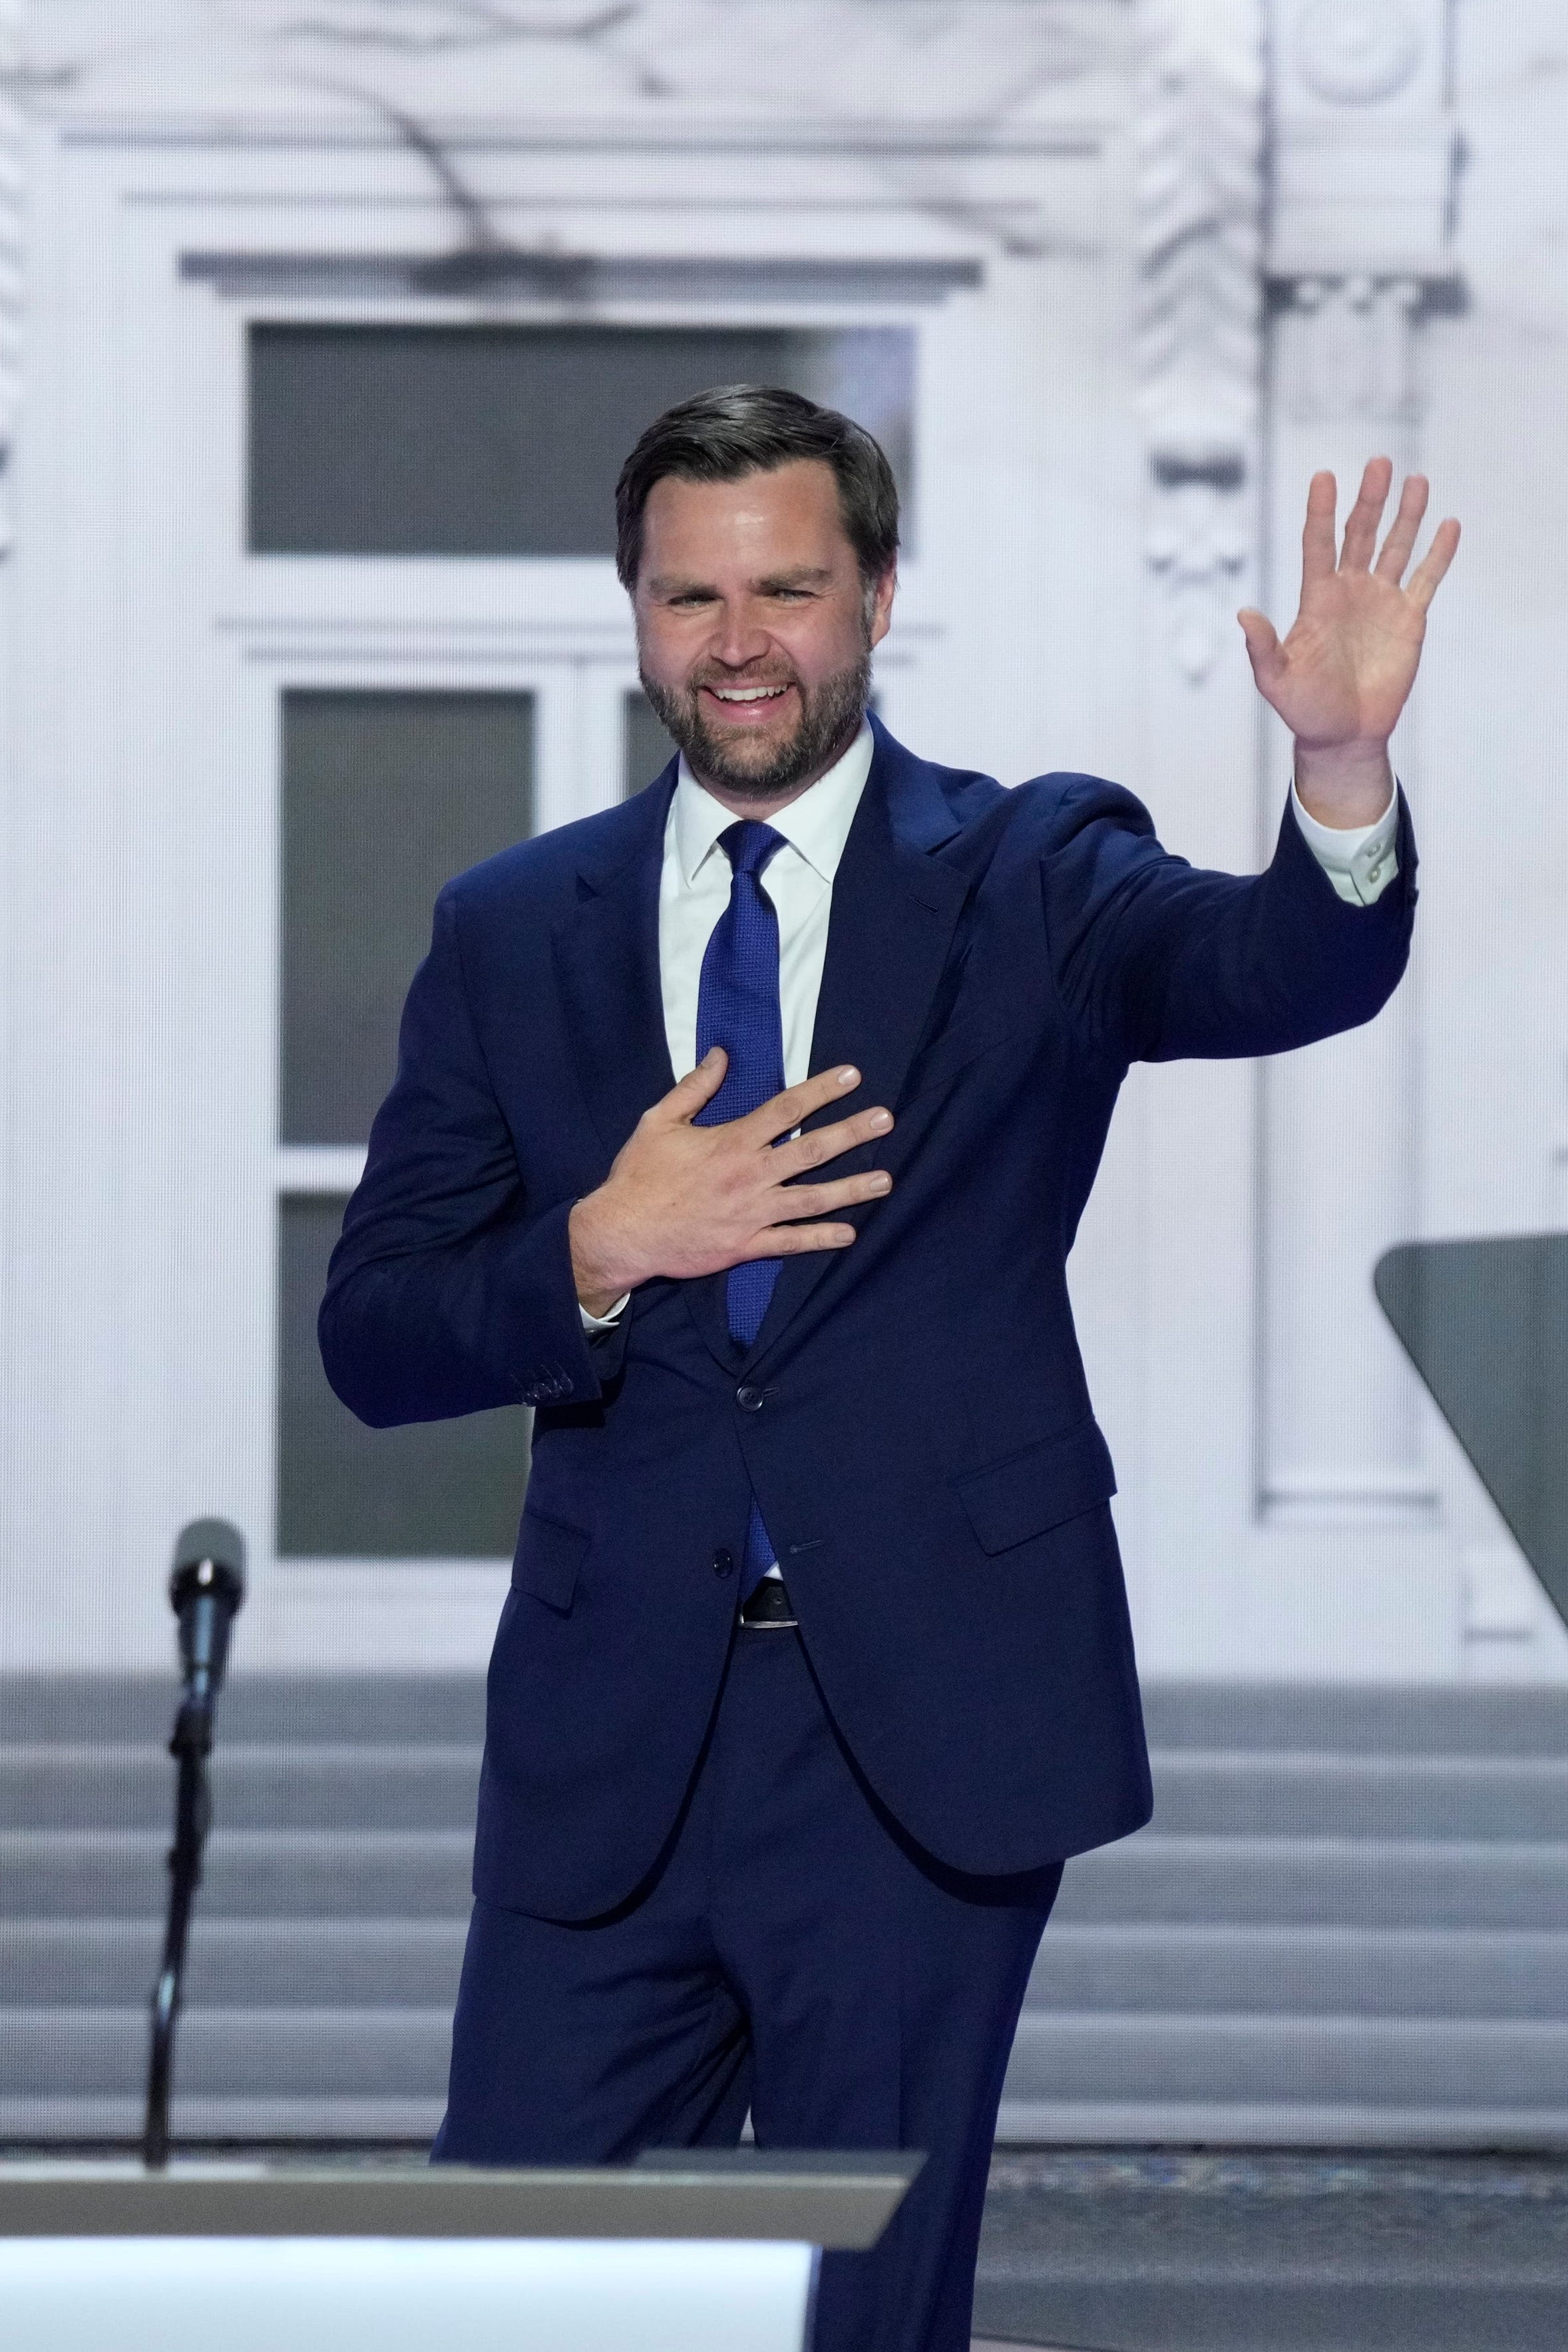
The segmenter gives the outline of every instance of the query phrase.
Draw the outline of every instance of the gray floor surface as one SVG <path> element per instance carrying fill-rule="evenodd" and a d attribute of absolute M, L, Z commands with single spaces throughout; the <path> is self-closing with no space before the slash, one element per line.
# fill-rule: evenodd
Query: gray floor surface
<path fill-rule="evenodd" d="M 1562 2352 L 1568 2344 L 1568 2163 L 1558 2158 L 1060 2150 L 998 2153 L 988 2203 L 976 2307 L 977 2336 L 1102 2352 Z"/>

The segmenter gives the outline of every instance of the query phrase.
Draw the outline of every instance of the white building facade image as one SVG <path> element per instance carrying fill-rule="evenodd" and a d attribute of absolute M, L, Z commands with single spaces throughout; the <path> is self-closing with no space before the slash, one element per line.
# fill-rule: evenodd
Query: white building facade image
<path fill-rule="evenodd" d="M 1306 479 L 1386 450 L 1468 525 L 1398 752 L 1424 864 L 1413 973 L 1372 1027 L 1284 1061 L 1134 1071 L 1070 1271 L 1084 1351 L 1121 1485 L 1116 1508 L 1145 1675 L 1161 1687 L 1568 1685 L 1568 1637 L 1381 1318 L 1371 1271 L 1402 1240 L 1549 1230 L 1568 1207 L 1568 805 L 1558 776 L 1568 725 L 1568 47 L 1550 0 L 10 0 L 0 16 L 0 425 L 5 436 L 0 831 L 0 1670 L 39 1677 L 163 1671 L 169 1543 L 188 1517 L 226 1513 L 252 1547 L 236 1670 L 330 1677 L 479 1674 L 500 1602 L 528 1451 L 520 1417 L 371 1436 L 325 1391 L 311 1337 L 321 1271 L 391 1066 L 396 1013 L 443 878 L 512 839 L 609 805 L 663 763 L 610 551 L 614 466 L 652 414 L 706 382 L 768 377 L 851 408 L 886 440 L 908 500 L 899 611 L 875 677 L 884 719 L 917 751 L 1002 778 L 1091 768 L 1138 793 L 1173 850 L 1240 872 L 1265 862 L 1285 803 L 1289 748 L 1260 712 L 1233 612 L 1293 613 Z M 1130 2093 L 1056 2094 L 1029 2079 L 1008 2111 L 1026 2137 L 1135 2116 Z"/>

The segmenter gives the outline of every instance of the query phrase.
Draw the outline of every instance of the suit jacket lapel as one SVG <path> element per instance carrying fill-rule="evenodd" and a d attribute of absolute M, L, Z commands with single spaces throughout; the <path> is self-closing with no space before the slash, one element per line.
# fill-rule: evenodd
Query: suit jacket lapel
<path fill-rule="evenodd" d="M 610 1157 L 618 1152 L 644 1110 L 674 1085 L 664 1024 L 660 973 L 658 907 L 666 821 L 678 772 L 674 761 L 659 779 L 626 807 L 627 834 L 609 849 L 588 857 L 579 871 L 579 906 L 555 930 L 554 953 L 566 1027 L 593 1122 Z M 727 1370 L 738 1358 L 728 1327 L 723 1275 L 682 1284 L 703 1342 Z"/>
<path fill-rule="evenodd" d="M 834 880 L 828 943 L 810 1066 L 813 1074 L 841 1062 L 855 1064 L 863 1080 L 850 1100 L 853 1108 L 895 1104 L 946 963 L 968 887 L 966 877 L 929 854 L 961 829 L 930 767 L 902 749 L 873 719 L 877 752 Z M 767 1351 L 831 1269 L 853 1259 L 852 1253 L 819 1252 L 785 1259 L 752 1356 Z M 881 1145 L 873 1142 L 835 1160 L 815 1179 L 858 1173 L 875 1164 Z M 832 1105 L 808 1125 L 826 1124 L 844 1113 Z"/>
<path fill-rule="evenodd" d="M 618 1152 L 643 1111 L 674 1084 L 664 1028 L 659 963 L 658 908 L 665 821 L 676 774 L 674 761 L 660 779 L 626 806 L 616 841 L 586 856 L 579 870 L 577 906 L 556 928 L 552 945 L 566 1029 L 593 1123 L 609 1155 Z"/>

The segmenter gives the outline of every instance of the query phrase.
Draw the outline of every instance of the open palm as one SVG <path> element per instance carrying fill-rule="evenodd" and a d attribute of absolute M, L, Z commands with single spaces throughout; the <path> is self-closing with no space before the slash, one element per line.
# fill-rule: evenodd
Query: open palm
<path fill-rule="evenodd" d="M 1428 502 L 1428 483 L 1419 475 L 1406 479 L 1394 521 L 1379 553 L 1376 537 L 1392 485 L 1393 463 L 1383 457 L 1369 461 L 1337 550 L 1335 527 L 1336 485 L 1333 473 L 1319 472 L 1311 482 L 1303 536 L 1302 590 L 1298 615 L 1283 641 L 1262 612 L 1248 607 L 1239 614 L 1258 688 L 1303 748 L 1317 750 L 1385 745 L 1409 694 L 1420 658 L 1427 610 L 1458 548 L 1460 526 L 1450 518 L 1439 525 L 1423 562 L 1403 581 Z"/>

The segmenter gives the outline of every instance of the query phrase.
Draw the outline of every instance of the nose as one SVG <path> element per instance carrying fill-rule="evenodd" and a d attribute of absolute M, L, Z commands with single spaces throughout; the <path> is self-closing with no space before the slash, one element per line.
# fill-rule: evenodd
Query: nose
<path fill-rule="evenodd" d="M 708 649 L 710 656 L 728 668 L 741 669 L 766 658 L 770 647 L 770 637 L 760 614 L 747 600 L 727 600 L 719 612 Z"/>

